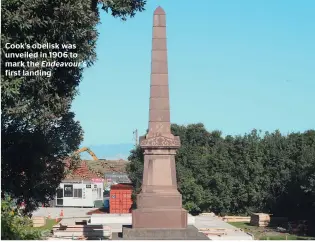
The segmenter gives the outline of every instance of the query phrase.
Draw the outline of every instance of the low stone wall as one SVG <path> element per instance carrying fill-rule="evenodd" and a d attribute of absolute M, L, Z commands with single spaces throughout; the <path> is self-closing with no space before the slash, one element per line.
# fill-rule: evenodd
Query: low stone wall
<path fill-rule="evenodd" d="M 115 214 L 92 214 L 90 219 L 90 223 L 88 224 L 116 224 L 131 225 L 132 223 L 132 215 L 130 214 L 121 214 L 123 215 Z M 194 225 L 195 223 L 195 219 L 193 216 L 189 215 L 188 216 L 188 225 Z"/>
<path fill-rule="evenodd" d="M 59 238 L 75 238 L 82 237 L 90 239 L 107 238 L 111 239 L 112 237 L 112 232 L 110 227 L 109 226 L 97 225 L 71 225 L 71 226 L 59 224 L 59 225 L 53 227 L 53 236 Z"/>

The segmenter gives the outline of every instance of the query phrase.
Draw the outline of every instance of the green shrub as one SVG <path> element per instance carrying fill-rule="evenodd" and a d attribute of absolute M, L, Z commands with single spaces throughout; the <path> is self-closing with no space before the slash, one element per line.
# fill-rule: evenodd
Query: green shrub
<path fill-rule="evenodd" d="M 21 210 L 10 197 L 6 196 L 1 202 L 1 240 L 37 240 L 41 239 L 41 235 L 39 231 L 34 230 L 32 227 L 32 220 L 28 217 L 23 215 Z"/>

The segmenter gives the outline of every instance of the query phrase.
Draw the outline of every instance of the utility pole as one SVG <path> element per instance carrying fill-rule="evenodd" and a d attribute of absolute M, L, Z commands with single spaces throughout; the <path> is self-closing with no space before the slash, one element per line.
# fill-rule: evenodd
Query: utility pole
<path fill-rule="evenodd" d="M 136 129 L 137 130 L 133 131 L 134 138 L 135 140 L 135 146 L 138 146 L 138 130 Z"/>

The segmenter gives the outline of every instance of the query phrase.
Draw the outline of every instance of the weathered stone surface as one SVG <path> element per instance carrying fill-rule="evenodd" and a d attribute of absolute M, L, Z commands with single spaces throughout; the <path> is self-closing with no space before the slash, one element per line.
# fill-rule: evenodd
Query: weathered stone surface
<path fill-rule="evenodd" d="M 164 50 L 153 50 L 152 53 L 152 61 L 159 61 L 166 62 L 167 58 L 167 52 Z"/>
<path fill-rule="evenodd" d="M 167 74 L 168 72 L 168 67 L 166 62 L 160 61 L 153 61 L 151 65 L 152 73 L 153 74 Z"/>
<path fill-rule="evenodd" d="M 167 48 L 166 41 L 163 39 L 153 39 L 152 42 L 152 50 L 165 50 L 166 52 Z"/>
<path fill-rule="evenodd" d="M 155 122 L 154 121 L 150 121 L 149 129 L 149 133 L 151 137 L 153 133 L 154 135 L 156 131 L 157 132 L 163 133 L 163 134 L 168 132 L 169 129 L 170 131 L 170 122 L 163 122 L 159 121 Z"/>
<path fill-rule="evenodd" d="M 165 27 L 166 25 L 166 21 L 165 16 L 161 15 L 154 15 L 154 21 L 153 25 L 154 24 L 153 26 L 160 27 Z"/>
<path fill-rule="evenodd" d="M 168 98 L 169 100 L 169 89 L 167 85 L 151 85 L 150 92 L 150 97 L 153 98 Z"/>
<path fill-rule="evenodd" d="M 166 74 L 162 74 L 158 73 L 160 74 L 151 74 L 151 86 L 159 86 L 168 85 L 168 75 Z"/>
<path fill-rule="evenodd" d="M 150 109 L 155 110 L 169 110 L 170 108 L 169 103 L 169 99 L 167 98 L 156 98 L 152 97 L 150 100 Z"/>
<path fill-rule="evenodd" d="M 154 29 L 153 34 L 153 38 L 160 39 L 166 39 L 166 29 L 165 27 L 157 26 L 159 27 L 154 26 L 153 29 Z"/>
<path fill-rule="evenodd" d="M 165 15 L 165 13 L 164 9 L 159 6 L 159 8 L 158 6 L 154 12 L 154 16 L 159 15 Z"/>
<path fill-rule="evenodd" d="M 149 138 L 142 141 L 141 141 L 140 145 L 142 148 L 149 147 L 164 147 L 175 148 L 179 148 L 180 146 L 180 138 L 175 136 L 174 139 L 171 139 L 166 137 L 160 136 L 156 136 L 158 137 Z"/>
<path fill-rule="evenodd" d="M 170 122 L 170 114 L 169 110 L 155 109 L 151 109 L 150 112 L 150 121 L 157 122 Z"/>
<path fill-rule="evenodd" d="M 171 194 L 167 193 L 163 194 L 159 194 L 155 195 L 156 194 L 152 194 L 141 193 L 138 197 L 137 204 L 139 207 L 146 208 L 153 208 L 157 207 L 161 208 L 165 207 L 166 208 L 177 208 L 182 205 L 182 196 L 179 194 Z M 163 187 L 160 188 L 163 189 Z M 148 187 L 147 190 L 149 190 Z"/>
<path fill-rule="evenodd" d="M 146 228 L 132 229 L 128 226 L 124 226 L 123 229 L 123 239 L 130 240 L 209 240 L 209 239 L 205 234 L 198 232 L 198 230 L 193 226 L 188 226 L 187 228 L 183 229 L 148 229 Z"/>

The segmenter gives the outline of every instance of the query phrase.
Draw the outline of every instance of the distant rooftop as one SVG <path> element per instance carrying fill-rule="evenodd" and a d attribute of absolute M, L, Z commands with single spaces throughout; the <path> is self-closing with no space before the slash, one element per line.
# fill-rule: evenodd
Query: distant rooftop
<path fill-rule="evenodd" d="M 104 178 L 104 173 L 123 174 L 125 174 L 128 161 L 120 159 L 121 160 L 82 160 L 81 162 L 76 169 L 74 169 L 71 173 L 67 175 L 66 179 L 68 180 L 70 179 L 89 180 L 95 178 Z M 71 160 L 66 160 L 65 163 L 66 167 L 69 167 L 70 161 Z"/>
<path fill-rule="evenodd" d="M 80 165 L 74 170 L 69 174 L 67 175 L 65 179 L 68 180 L 89 180 L 94 178 L 98 178 L 97 174 L 91 171 L 88 166 L 86 162 L 84 161 L 82 161 Z"/>
<path fill-rule="evenodd" d="M 103 177 L 104 173 L 108 172 L 112 172 L 125 173 L 126 171 L 126 166 L 128 163 L 128 161 L 120 159 L 121 160 L 85 160 L 85 161 L 91 170 L 96 173 L 101 177 Z"/>
<path fill-rule="evenodd" d="M 111 186 L 111 190 L 124 190 L 126 189 L 131 190 L 133 189 L 132 185 L 126 184 L 116 184 L 118 185 L 113 185 Z"/>
<path fill-rule="evenodd" d="M 112 172 L 108 172 L 104 174 L 105 179 L 106 181 L 110 180 L 111 183 L 131 183 L 131 181 L 128 176 L 127 174 L 123 173 Z"/>

